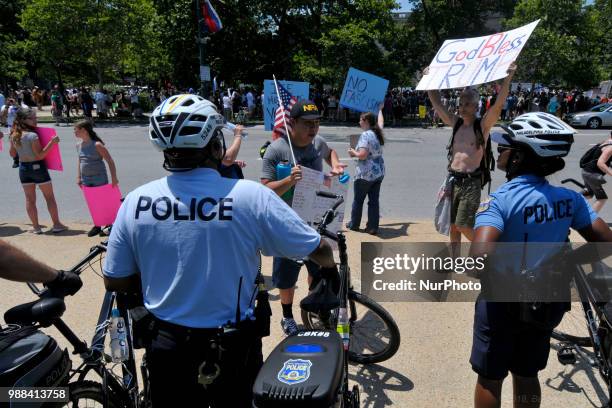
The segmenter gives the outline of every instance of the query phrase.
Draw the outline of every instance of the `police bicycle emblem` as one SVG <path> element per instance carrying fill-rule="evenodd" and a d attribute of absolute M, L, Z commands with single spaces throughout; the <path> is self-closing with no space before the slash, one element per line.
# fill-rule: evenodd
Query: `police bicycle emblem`
<path fill-rule="evenodd" d="M 278 380 L 286 384 L 291 385 L 298 384 L 306 381 L 310 376 L 310 369 L 313 363 L 309 360 L 297 359 L 291 359 L 286 361 L 277 376 Z"/>

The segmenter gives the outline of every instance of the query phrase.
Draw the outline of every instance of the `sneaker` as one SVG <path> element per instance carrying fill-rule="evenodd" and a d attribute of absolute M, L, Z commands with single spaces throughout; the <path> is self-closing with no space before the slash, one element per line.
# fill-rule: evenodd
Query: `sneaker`
<path fill-rule="evenodd" d="M 99 234 L 99 236 L 103 237 L 108 236 L 110 235 L 111 227 L 113 227 L 109 225 L 102 228 Z"/>
<path fill-rule="evenodd" d="M 43 233 L 41 228 L 40 227 L 38 228 L 32 228 L 29 232 L 36 235 L 41 235 Z"/>
<path fill-rule="evenodd" d="M 101 229 L 99 226 L 95 226 L 91 228 L 87 235 L 88 237 L 92 237 L 101 233 Z"/>
<path fill-rule="evenodd" d="M 349 222 L 345 224 L 346 228 L 352 231 L 357 231 L 358 233 L 359 229 L 360 228 L 353 227 L 351 223 Z"/>
<path fill-rule="evenodd" d="M 68 230 L 68 227 L 64 225 L 57 225 L 59 226 L 54 226 L 51 231 L 51 232 L 55 234 L 60 233 L 64 231 Z"/>
<path fill-rule="evenodd" d="M 298 326 L 296 322 L 293 318 L 283 318 L 281 321 L 281 325 L 282 329 L 285 334 L 285 335 L 290 336 L 297 334 L 299 330 Z"/>

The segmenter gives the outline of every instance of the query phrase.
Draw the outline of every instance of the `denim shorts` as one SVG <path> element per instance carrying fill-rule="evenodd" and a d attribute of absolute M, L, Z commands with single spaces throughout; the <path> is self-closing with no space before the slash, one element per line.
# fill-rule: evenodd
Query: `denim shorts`
<path fill-rule="evenodd" d="M 273 271 L 272 275 L 274 287 L 281 289 L 290 289 L 294 287 L 298 279 L 299 273 L 303 264 L 290 259 L 285 258 L 273 257 Z M 315 263 L 311 261 L 305 261 L 304 264 L 307 268 L 309 275 L 315 277 L 319 276 L 319 266 Z"/>
<path fill-rule="evenodd" d="M 35 161 L 33 162 L 20 162 L 19 170 L 19 174 L 20 180 L 23 185 L 36 184 L 42 184 L 46 183 L 51 182 L 51 178 L 44 162 L 45 161 Z"/>

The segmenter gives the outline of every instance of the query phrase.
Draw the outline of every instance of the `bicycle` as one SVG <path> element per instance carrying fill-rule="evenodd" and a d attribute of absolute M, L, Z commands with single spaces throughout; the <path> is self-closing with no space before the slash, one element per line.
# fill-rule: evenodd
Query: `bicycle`
<path fill-rule="evenodd" d="M 347 308 L 349 319 L 350 347 L 348 351 L 348 360 L 362 364 L 378 363 L 390 359 L 397 351 L 400 344 L 400 332 L 392 316 L 380 305 L 366 296 L 354 290 L 351 280 L 347 249 L 346 238 L 342 231 L 334 233 L 327 230 L 327 226 L 337 217 L 337 208 L 345 201 L 342 196 L 320 191 L 316 191 L 318 196 L 337 199 L 334 205 L 325 212 L 317 226 L 319 234 L 337 242 L 339 251 L 339 261 L 338 267 L 340 278 L 340 290 L 338 294 L 340 301 L 340 308 Z M 306 329 L 313 330 L 326 329 L 335 331 L 338 320 L 339 309 L 335 309 L 327 316 L 322 316 L 302 310 L 301 315 L 303 324 Z"/>
<path fill-rule="evenodd" d="M 89 407 L 89 400 L 104 407 L 113 408 L 145 408 L 149 406 L 148 370 L 146 364 L 146 355 L 142 358 L 141 371 L 144 388 L 139 390 L 130 315 L 128 311 L 129 301 L 126 295 L 109 292 L 105 293 L 95 331 L 90 346 L 76 335 L 61 318 L 65 307 L 63 299 L 51 298 L 47 297 L 47 290 L 41 290 L 34 284 L 28 283 L 29 287 L 41 300 L 14 307 L 5 313 L 5 320 L 8 324 L 29 325 L 35 328 L 44 328 L 53 325 L 65 338 L 73 348 L 73 354 L 78 354 L 83 361 L 76 369 L 70 368 L 67 383 L 69 391 L 69 402 L 58 406 L 76 407 L 85 406 Z M 111 365 L 111 358 L 104 350 L 109 321 L 114 307 L 118 309 L 125 322 L 127 335 L 129 356 L 126 361 Z M 69 270 L 80 275 L 87 268 L 94 270 L 93 265 L 97 257 L 100 267 L 106 248 L 106 241 L 91 248 L 89 254 Z M 101 382 L 93 381 L 87 378 L 90 373 L 98 374 Z M 115 373 L 114 368 L 121 364 L 121 373 Z M 33 312 L 35 305 L 39 305 L 37 314 Z"/>
<path fill-rule="evenodd" d="M 607 398 L 612 401 L 612 303 L 605 300 L 610 299 L 609 292 L 612 282 L 610 270 L 606 265 L 600 262 L 591 265 L 592 270 L 588 274 L 582 266 L 576 265 L 573 278 L 574 286 L 580 300 L 580 308 L 573 308 L 565 314 L 562 324 L 562 329 L 558 327 L 552 333 L 551 337 L 561 342 L 557 355 L 559 362 L 564 365 L 577 363 L 576 352 L 586 348 L 592 349 L 592 358 L 589 364 L 597 368 L 607 388 Z M 563 184 L 570 182 L 584 190 L 584 185 L 573 179 L 564 179 Z"/>

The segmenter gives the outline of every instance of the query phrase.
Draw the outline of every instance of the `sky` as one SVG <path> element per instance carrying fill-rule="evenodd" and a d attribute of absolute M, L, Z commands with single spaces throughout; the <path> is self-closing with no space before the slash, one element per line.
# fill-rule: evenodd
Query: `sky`
<path fill-rule="evenodd" d="M 411 10 L 410 1 L 408 0 L 396 0 L 400 5 L 400 9 L 397 11 L 407 11 Z"/>

